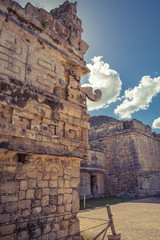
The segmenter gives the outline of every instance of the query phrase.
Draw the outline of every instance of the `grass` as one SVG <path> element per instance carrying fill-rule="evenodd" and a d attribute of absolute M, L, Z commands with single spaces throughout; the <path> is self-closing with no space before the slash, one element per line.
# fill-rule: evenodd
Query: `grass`
<path fill-rule="evenodd" d="M 87 199 L 85 205 L 87 210 L 88 209 L 89 209 L 97 207 L 102 207 L 107 205 L 107 204 L 111 205 L 116 204 L 123 202 L 127 202 L 137 199 L 135 198 L 121 198 L 109 197 L 105 197 L 103 198 Z M 84 201 L 82 200 L 80 200 L 80 210 L 83 210 L 84 208 Z"/>

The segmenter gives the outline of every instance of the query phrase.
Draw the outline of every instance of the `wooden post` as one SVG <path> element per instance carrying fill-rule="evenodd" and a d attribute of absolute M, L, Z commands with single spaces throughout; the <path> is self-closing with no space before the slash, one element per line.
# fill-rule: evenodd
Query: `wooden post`
<path fill-rule="evenodd" d="M 111 223 L 111 230 L 113 235 L 116 235 L 116 233 L 114 225 L 112 216 L 111 212 L 110 205 L 105 206 L 107 207 L 108 216 Z"/>
<path fill-rule="evenodd" d="M 108 235 L 108 240 L 120 240 L 121 238 L 121 234 L 118 234 L 117 236 L 114 225 L 111 211 L 110 206 L 111 205 L 106 205 L 109 219 L 111 230 L 113 235 Z"/>
<path fill-rule="evenodd" d="M 85 204 L 86 201 L 85 196 L 85 192 L 84 194 L 84 210 L 86 207 L 86 202 Z"/>

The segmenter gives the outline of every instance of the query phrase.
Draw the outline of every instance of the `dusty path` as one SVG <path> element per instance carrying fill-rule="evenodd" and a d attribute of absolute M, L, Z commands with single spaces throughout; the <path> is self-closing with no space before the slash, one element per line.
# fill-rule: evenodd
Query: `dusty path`
<path fill-rule="evenodd" d="M 114 224 L 115 224 L 116 233 L 121 233 L 121 239 L 124 240 L 160 240 L 160 198 L 148 198 L 125 203 L 121 203 L 111 206 L 111 210 L 113 215 Z M 80 212 L 78 215 L 80 220 L 80 225 L 81 231 L 88 228 L 93 227 L 100 224 L 105 222 L 102 220 L 108 219 L 107 212 L 105 207 L 101 208 L 96 208 L 96 209 L 84 212 Z M 90 236 L 96 236 L 105 226 L 105 225 L 98 228 L 95 228 L 91 230 L 86 232 L 85 235 Z M 95 220 L 92 218 L 97 218 L 100 220 Z M 101 239 L 103 238 L 98 238 Z"/>

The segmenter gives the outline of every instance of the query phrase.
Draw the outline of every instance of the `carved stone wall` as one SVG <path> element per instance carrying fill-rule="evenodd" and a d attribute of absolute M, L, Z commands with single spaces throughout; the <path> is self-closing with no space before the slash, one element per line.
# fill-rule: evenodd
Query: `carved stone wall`
<path fill-rule="evenodd" d="M 89 46 L 81 38 L 82 29 L 80 20 L 76 14 L 76 5 L 67 1 L 58 8 L 49 13 L 43 9 L 39 9 L 28 3 L 24 9 L 16 2 L 9 0 L 0 0 L 0 156 L 0 192 L 1 196 L 0 219 L 1 225 L 0 229 L 1 239 L 68 239 L 80 239 L 80 237 L 66 237 L 79 232 L 79 224 L 75 214 L 78 210 L 78 194 L 77 189 L 79 181 L 79 170 L 80 160 L 87 158 L 88 146 L 88 115 L 86 111 L 86 89 L 81 88 L 80 78 L 89 72 L 83 57 Z M 69 213 L 66 217 L 63 213 Z M 54 217 L 59 214 L 63 216 Z"/>
<path fill-rule="evenodd" d="M 90 118 L 91 128 L 89 132 L 89 142 L 91 147 L 95 149 L 98 147 L 104 148 L 104 159 L 105 179 L 106 195 L 113 196 L 139 196 L 139 197 L 156 195 L 160 193 L 160 135 L 151 132 L 151 128 L 142 124 L 142 123 L 135 119 L 128 121 L 119 121 L 115 119 L 103 116 L 99 116 Z M 99 160 L 101 163 L 101 158 Z"/>

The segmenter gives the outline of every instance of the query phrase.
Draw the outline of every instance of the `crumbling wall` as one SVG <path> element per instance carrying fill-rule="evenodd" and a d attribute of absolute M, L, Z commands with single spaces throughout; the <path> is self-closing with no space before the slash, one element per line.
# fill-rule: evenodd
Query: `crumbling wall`
<path fill-rule="evenodd" d="M 79 230 L 79 224 L 76 215 L 79 207 L 77 186 L 79 182 L 80 160 L 86 159 L 88 150 L 88 120 L 85 89 L 81 88 L 80 78 L 89 72 L 82 57 L 89 46 L 81 38 L 82 29 L 80 20 L 76 15 L 76 5 L 67 1 L 57 9 L 49 13 L 43 9 L 34 8 L 29 2 L 24 9 L 16 2 L 9 0 L 0 0 L 0 124 L 0 176 L 1 180 L 0 191 L 1 195 L 0 220 L 1 225 L 0 229 L 1 239 L 70 239 L 80 239 L 80 236 L 66 237 L 72 234 L 76 234 Z"/>

